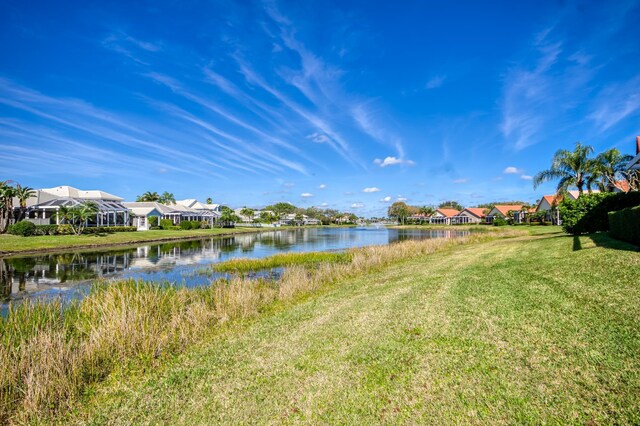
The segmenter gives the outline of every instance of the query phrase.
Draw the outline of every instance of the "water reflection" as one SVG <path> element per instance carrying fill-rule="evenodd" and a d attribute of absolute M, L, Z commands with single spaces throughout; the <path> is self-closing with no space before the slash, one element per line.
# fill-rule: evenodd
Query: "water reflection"
<path fill-rule="evenodd" d="M 89 252 L 83 251 L 43 254 L 37 256 L 0 258 L 0 286 L 3 312 L 8 301 L 32 297 L 76 297 L 95 279 L 131 278 L 152 281 L 166 281 L 179 283 L 189 286 L 205 285 L 219 276 L 206 276 L 195 273 L 204 265 L 238 257 L 259 258 L 286 251 L 290 252 L 338 250 L 359 246 L 387 244 L 402 240 L 457 236 L 467 234 L 469 231 L 431 230 L 388 230 L 384 228 L 305 228 L 301 229 L 269 231 L 256 234 L 249 234 L 156 244 L 146 244 L 130 248 L 121 248 Z"/>

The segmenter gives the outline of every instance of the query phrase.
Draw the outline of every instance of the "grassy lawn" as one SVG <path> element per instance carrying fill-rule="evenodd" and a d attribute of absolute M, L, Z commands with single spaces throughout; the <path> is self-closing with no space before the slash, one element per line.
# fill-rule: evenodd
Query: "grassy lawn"
<path fill-rule="evenodd" d="M 67 248 L 89 247 L 124 244 L 153 241 L 171 240 L 188 238 L 227 235 L 240 233 L 268 231 L 274 230 L 274 228 L 239 228 L 221 228 L 190 230 L 155 230 L 135 232 L 119 232 L 110 234 L 92 235 L 65 235 L 24 237 L 5 234 L 0 235 L 0 255 L 5 254 Z M 288 229 L 286 228 L 275 228 L 276 229 Z"/>
<path fill-rule="evenodd" d="M 350 424 L 404 423 L 413 424 L 570 424 L 640 424 L 640 254 L 635 248 L 600 235 L 573 237 L 561 234 L 555 229 L 540 230 L 534 235 L 459 246 L 398 263 L 355 278 L 338 281 L 311 297 L 270 311 L 206 339 L 149 373 L 117 374 L 93 388 L 85 403 L 65 420 L 81 423 L 138 424 L 263 424 L 267 423 Z"/>

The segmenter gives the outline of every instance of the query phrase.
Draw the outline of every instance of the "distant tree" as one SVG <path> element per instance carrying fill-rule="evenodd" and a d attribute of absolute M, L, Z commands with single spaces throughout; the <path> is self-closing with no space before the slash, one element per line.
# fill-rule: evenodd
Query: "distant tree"
<path fill-rule="evenodd" d="M 221 215 L 218 222 L 221 227 L 233 227 L 236 222 L 240 221 L 240 218 L 235 214 L 233 210 L 226 206 L 221 206 Z"/>
<path fill-rule="evenodd" d="M 276 221 L 277 220 L 275 215 L 267 211 L 262 211 L 260 214 L 260 220 L 264 223 L 272 223 Z"/>
<path fill-rule="evenodd" d="M 297 208 L 293 205 L 289 203 L 284 202 L 281 202 L 268 206 L 265 207 L 265 210 L 270 210 L 280 215 L 295 213 L 296 209 Z"/>
<path fill-rule="evenodd" d="M 534 190 L 545 181 L 558 180 L 556 191 L 557 194 L 566 192 L 570 186 L 576 186 L 581 196 L 586 185 L 590 192 L 590 185 L 593 181 L 591 175 L 597 171 L 596 162 L 588 156 L 593 153 L 593 147 L 577 142 L 574 151 L 562 150 L 558 150 L 553 156 L 551 167 L 536 174 L 533 179 Z"/>
<path fill-rule="evenodd" d="M 388 211 L 388 216 L 395 219 L 399 222 L 403 224 L 409 215 L 409 207 L 405 202 L 397 201 L 389 206 Z"/>
<path fill-rule="evenodd" d="M 248 219 L 249 222 L 253 222 L 254 216 L 254 210 L 246 207 L 245 207 L 241 209 L 240 214 Z"/>
<path fill-rule="evenodd" d="M 430 216 L 434 214 L 436 209 L 434 207 L 430 206 L 423 206 L 418 208 L 419 212 L 419 213 L 423 214 L 427 216 Z"/>
<path fill-rule="evenodd" d="M 143 194 L 137 197 L 136 201 L 139 202 L 156 202 L 160 200 L 160 197 L 157 192 L 152 192 L 148 191 Z"/>
<path fill-rule="evenodd" d="M 176 200 L 173 194 L 166 191 L 163 194 L 158 197 L 158 201 L 162 204 L 175 204 Z"/>
<path fill-rule="evenodd" d="M 212 198 L 210 197 L 209 196 L 206 200 L 206 204 L 212 204 L 213 202 Z"/>
<path fill-rule="evenodd" d="M 464 209 L 464 208 L 461 204 L 456 201 L 452 200 L 448 201 L 445 201 L 439 204 L 438 208 L 448 208 L 458 210 L 460 211 Z"/>
<path fill-rule="evenodd" d="M 28 199 L 32 197 L 35 193 L 34 189 L 27 186 L 22 186 L 18 183 L 15 188 L 15 196 L 19 202 L 19 213 L 16 218 L 16 222 L 22 220 L 25 215 L 27 205 L 26 204 Z"/>

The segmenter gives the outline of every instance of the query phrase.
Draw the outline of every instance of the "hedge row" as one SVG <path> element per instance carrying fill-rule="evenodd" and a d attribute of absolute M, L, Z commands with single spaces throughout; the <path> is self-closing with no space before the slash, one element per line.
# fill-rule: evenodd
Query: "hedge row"
<path fill-rule="evenodd" d="M 559 210 L 563 221 L 562 226 L 565 231 L 575 235 L 609 230 L 609 224 L 608 213 L 640 205 L 640 192 L 631 192 L 627 193 L 604 193 L 584 194 L 576 200 L 565 199 L 559 205 Z"/>
<path fill-rule="evenodd" d="M 632 243 L 640 246 L 640 206 L 629 208 L 614 212 L 610 212 L 608 215 L 609 227 L 609 234 L 614 238 Z"/>
<path fill-rule="evenodd" d="M 57 224 L 45 225 L 36 225 L 28 221 L 21 221 L 8 227 L 8 233 L 15 235 L 26 236 L 62 235 L 70 235 L 75 233 L 71 225 L 67 224 L 55 225 Z M 84 228 L 82 234 L 96 234 L 120 232 L 132 232 L 137 231 L 137 227 L 127 226 L 120 226 L 116 227 L 94 227 Z"/>

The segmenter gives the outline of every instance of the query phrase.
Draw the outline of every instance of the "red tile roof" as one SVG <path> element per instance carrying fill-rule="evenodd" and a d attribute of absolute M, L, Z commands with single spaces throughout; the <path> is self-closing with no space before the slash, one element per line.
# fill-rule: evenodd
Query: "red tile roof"
<path fill-rule="evenodd" d="M 483 218 L 486 216 L 484 208 L 466 208 L 462 211 L 467 211 L 471 213 L 473 215 L 479 218 Z"/>
<path fill-rule="evenodd" d="M 522 209 L 523 205 L 495 205 L 494 208 L 498 210 L 501 214 L 505 216 L 507 215 L 509 211 L 519 211 Z"/>
<path fill-rule="evenodd" d="M 616 181 L 614 182 L 614 186 L 624 193 L 629 192 L 630 188 L 629 182 L 625 180 L 619 180 L 621 181 Z"/>
<path fill-rule="evenodd" d="M 436 210 L 436 211 L 447 217 L 450 217 L 458 215 L 460 213 L 458 210 L 445 208 L 440 208 Z"/>

